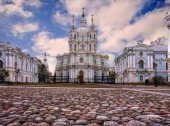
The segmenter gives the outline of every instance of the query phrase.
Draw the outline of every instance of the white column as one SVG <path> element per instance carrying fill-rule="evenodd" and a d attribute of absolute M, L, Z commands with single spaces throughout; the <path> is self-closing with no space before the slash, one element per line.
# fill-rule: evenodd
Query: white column
<path fill-rule="evenodd" d="M 75 78 L 75 68 L 73 68 L 72 71 L 72 78 Z"/>
<path fill-rule="evenodd" d="M 132 68 L 132 55 L 130 55 L 129 58 L 130 64 L 130 68 Z"/>
<path fill-rule="evenodd" d="M 13 67 L 11 66 L 12 62 L 12 57 L 13 56 L 9 55 L 9 67 Z"/>
<path fill-rule="evenodd" d="M 91 68 L 91 78 L 94 78 L 94 74 Z"/>
<path fill-rule="evenodd" d="M 70 77 L 68 78 L 72 78 L 73 74 L 72 73 L 72 69 L 70 69 L 70 76 L 69 74 Z"/>
<path fill-rule="evenodd" d="M 153 68 L 153 57 L 150 58 L 151 66 L 149 67 Z"/>
<path fill-rule="evenodd" d="M 122 60 L 122 69 L 124 72 L 124 57 Z"/>
<path fill-rule="evenodd" d="M 8 55 L 6 55 L 5 58 L 5 63 L 6 61 L 5 67 L 8 67 Z"/>
<path fill-rule="evenodd" d="M 131 55 L 131 68 L 133 68 L 133 55 Z"/>
<path fill-rule="evenodd" d="M 136 67 L 135 62 L 135 55 L 133 55 L 133 68 L 135 68 Z"/>
<path fill-rule="evenodd" d="M 150 67 L 150 55 L 148 55 L 147 58 L 147 63 L 149 69 Z"/>
<path fill-rule="evenodd" d="M 153 69 L 153 60 L 151 62 L 151 57 L 153 59 L 153 56 L 151 54 L 149 58 L 150 60 L 150 68 Z"/>
<path fill-rule="evenodd" d="M 128 55 L 128 69 L 130 66 L 130 55 Z"/>

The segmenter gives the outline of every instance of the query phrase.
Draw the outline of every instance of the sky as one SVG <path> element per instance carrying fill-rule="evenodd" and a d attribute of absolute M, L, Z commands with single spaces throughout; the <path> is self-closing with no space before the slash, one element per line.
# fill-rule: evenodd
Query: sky
<path fill-rule="evenodd" d="M 18 47 L 22 49 L 22 51 L 38 58 L 42 59 L 45 52 L 47 53 L 48 57 L 49 71 L 54 72 L 55 67 L 56 63 L 56 55 L 66 53 L 68 52 L 68 39 L 72 17 L 74 13 L 76 20 L 76 27 L 79 27 L 79 23 L 82 12 L 82 8 L 85 7 L 85 13 L 88 24 L 90 25 L 91 15 L 94 15 L 94 24 L 97 31 L 98 45 L 98 52 L 104 54 L 109 54 L 109 65 L 112 66 L 116 56 L 120 55 L 125 47 L 135 45 L 138 41 L 143 40 L 145 44 L 150 44 L 150 42 L 155 40 L 160 37 L 168 37 L 168 32 L 166 27 L 167 23 L 164 18 L 169 7 L 170 0 L 0 0 L 0 41 L 5 42 L 10 42 L 12 46 Z"/>

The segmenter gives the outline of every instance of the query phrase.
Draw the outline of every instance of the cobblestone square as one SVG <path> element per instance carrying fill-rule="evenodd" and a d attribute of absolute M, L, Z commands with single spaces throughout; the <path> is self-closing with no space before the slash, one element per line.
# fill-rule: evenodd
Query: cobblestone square
<path fill-rule="evenodd" d="M 154 89 L 150 88 L 112 88 L 85 88 L 47 87 L 0 87 L 0 126 L 170 126 L 170 88 L 159 89 L 159 87 Z"/>

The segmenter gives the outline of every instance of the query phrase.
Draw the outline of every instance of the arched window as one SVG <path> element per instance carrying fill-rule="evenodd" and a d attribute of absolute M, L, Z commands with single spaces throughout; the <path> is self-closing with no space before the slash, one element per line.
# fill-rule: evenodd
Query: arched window
<path fill-rule="evenodd" d="M 85 46 L 86 45 L 82 44 L 82 50 L 84 50 Z"/>
<path fill-rule="evenodd" d="M 72 50 L 72 44 L 70 44 L 70 50 Z"/>
<path fill-rule="evenodd" d="M 156 70 L 157 68 L 157 64 L 155 63 L 153 63 L 153 69 Z"/>
<path fill-rule="evenodd" d="M 3 62 L 4 61 L 0 60 L 0 68 L 3 68 Z"/>
<path fill-rule="evenodd" d="M 104 62 L 102 60 L 101 65 L 104 66 Z"/>
<path fill-rule="evenodd" d="M 142 56 L 143 56 L 143 52 L 140 52 L 139 55 Z"/>
<path fill-rule="evenodd" d="M 94 60 L 94 65 L 96 65 L 96 60 Z"/>
<path fill-rule="evenodd" d="M 83 63 L 84 61 L 84 59 L 82 57 L 79 59 L 80 63 Z"/>
<path fill-rule="evenodd" d="M 145 61 L 141 60 L 139 62 L 139 68 L 142 69 L 144 68 L 144 62 Z"/>
<path fill-rule="evenodd" d="M 91 51 L 91 43 L 89 46 L 89 50 Z"/>
<path fill-rule="evenodd" d="M 94 44 L 94 50 L 96 50 L 96 44 Z"/>
<path fill-rule="evenodd" d="M 95 33 L 94 35 L 94 40 L 95 38 Z"/>
<path fill-rule="evenodd" d="M 168 70 L 168 63 L 166 63 L 166 70 Z"/>
<path fill-rule="evenodd" d="M 2 56 L 2 52 L 0 52 L 0 58 Z"/>
<path fill-rule="evenodd" d="M 15 69 L 17 69 L 17 62 L 15 62 L 14 65 Z"/>
<path fill-rule="evenodd" d="M 74 34 L 74 38 L 76 41 L 76 34 Z"/>
<path fill-rule="evenodd" d="M 76 50 L 76 43 L 74 46 L 74 50 Z"/>
<path fill-rule="evenodd" d="M 84 42 L 85 38 L 84 34 L 82 37 L 82 42 Z"/>
<path fill-rule="evenodd" d="M 91 38 L 91 33 L 90 35 L 90 40 Z"/>

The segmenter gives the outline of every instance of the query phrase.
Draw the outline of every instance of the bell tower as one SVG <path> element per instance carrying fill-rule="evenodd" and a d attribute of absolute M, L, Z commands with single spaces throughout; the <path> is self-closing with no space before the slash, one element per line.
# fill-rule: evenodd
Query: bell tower
<path fill-rule="evenodd" d="M 89 40 L 89 45 L 90 51 L 95 52 L 97 51 L 97 37 L 94 24 L 93 15 L 91 15 L 91 24 L 89 34 L 89 38 L 88 36 Z"/>
<path fill-rule="evenodd" d="M 78 40 L 78 36 L 77 29 L 75 23 L 75 17 L 76 16 L 72 15 L 72 20 L 71 29 L 69 35 L 69 41 L 68 42 L 69 46 L 69 50 L 70 52 L 74 52 L 78 49 L 77 44 Z"/>

